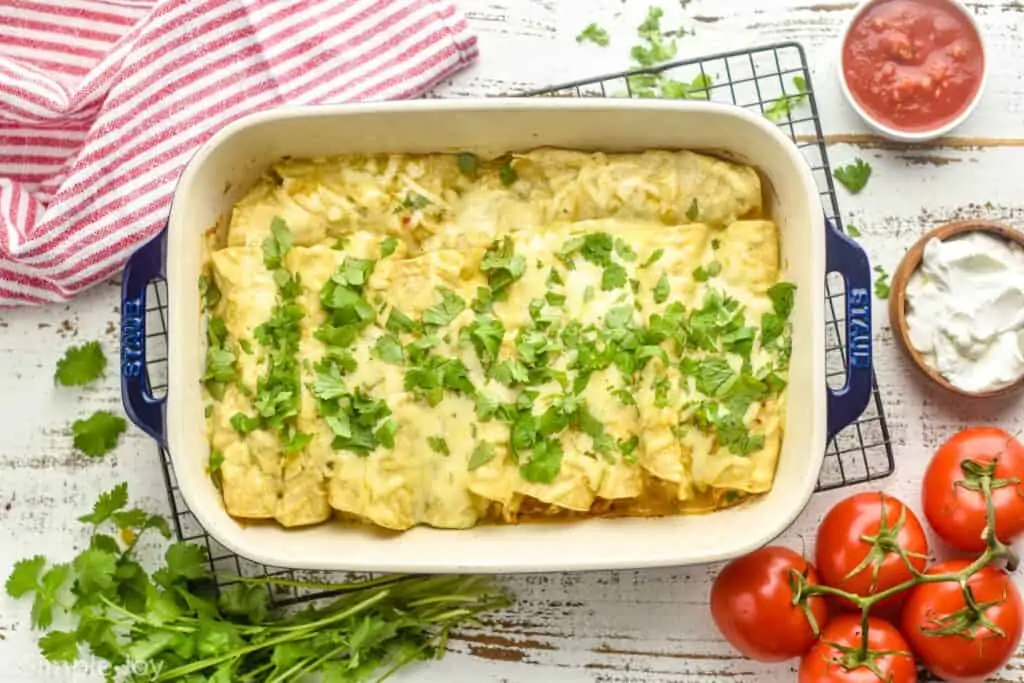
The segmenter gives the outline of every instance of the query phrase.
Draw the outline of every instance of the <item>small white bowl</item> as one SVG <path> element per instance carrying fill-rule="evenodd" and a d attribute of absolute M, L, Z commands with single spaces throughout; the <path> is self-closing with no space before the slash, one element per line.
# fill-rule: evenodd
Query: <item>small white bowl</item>
<path fill-rule="evenodd" d="M 847 101 L 863 120 L 880 135 L 894 141 L 908 143 L 918 143 L 930 141 L 948 134 L 970 117 L 983 97 L 988 77 L 989 67 L 989 51 L 985 37 L 975 17 L 960 0 L 942 0 L 966 18 L 978 37 L 982 50 L 983 66 L 981 80 L 973 98 L 966 108 L 954 119 L 936 128 L 928 130 L 908 131 L 890 127 L 873 118 L 858 102 L 851 92 L 845 76 L 843 57 L 847 39 L 852 28 L 868 8 L 885 0 L 865 0 L 857 6 L 851 19 L 844 27 L 839 43 L 838 74 L 841 89 Z"/>

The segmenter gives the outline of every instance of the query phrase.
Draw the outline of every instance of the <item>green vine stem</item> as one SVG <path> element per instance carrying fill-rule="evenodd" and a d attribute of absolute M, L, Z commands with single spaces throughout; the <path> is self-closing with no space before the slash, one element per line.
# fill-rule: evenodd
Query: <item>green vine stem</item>
<path fill-rule="evenodd" d="M 906 550 L 902 548 L 885 549 L 899 555 L 913 576 L 904 582 L 868 596 L 862 596 L 826 585 L 811 585 L 803 574 L 791 569 L 791 582 L 794 588 L 793 604 L 802 606 L 808 614 L 807 599 L 813 596 L 832 596 L 849 601 L 861 610 L 861 646 L 844 657 L 844 666 L 850 669 L 864 666 L 872 671 L 876 657 L 882 653 L 870 653 L 868 649 L 869 614 L 872 607 L 889 598 L 923 584 L 949 582 L 957 582 L 964 594 L 965 608 L 965 618 L 957 623 L 985 623 L 984 611 L 998 603 L 977 603 L 968 585 L 969 578 L 992 563 L 1003 561 L 1008 572 L 1013 572 L 1019 566 L 1019 558 L 1013 549 L 998 539 L 995 529 L 996 512 L 992 497 L 993 489 L 1021 483 L 1015 479 L 995 479 L 996 459 L 986 464 L 966 459 L 960 465 L 966 479 L 956 483 L 962 487 L 982 493 L 986 507 L 986 525 L 982 535 L 987 547 L 982 554 L 962 570 L 954 573 L 926 574 L 918 571 L 912 564 Z M 963 626 L 959 631 L 947 633 L 941 628 L 932 635 L 953 635 L 962 632 L 970 626 Z M 873 543 L 876 538 L 864 535 L 860 539 L 866 543 Z"/>

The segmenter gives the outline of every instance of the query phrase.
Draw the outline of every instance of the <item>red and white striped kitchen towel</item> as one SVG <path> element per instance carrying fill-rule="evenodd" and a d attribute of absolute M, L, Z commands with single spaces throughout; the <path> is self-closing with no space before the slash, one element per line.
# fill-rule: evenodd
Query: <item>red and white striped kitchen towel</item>
<path fill-rule="evenodd" d="M 475 60 L 477 41 L 452 3 L 446 0 L 3 0 L 0 4 L 0 306 L 64 300 L 117 272 L 132 251 L 163 227 L 178 174 L 196 148 L 224 124 L 254 110 L 278 105 L 415 97 Z"/>

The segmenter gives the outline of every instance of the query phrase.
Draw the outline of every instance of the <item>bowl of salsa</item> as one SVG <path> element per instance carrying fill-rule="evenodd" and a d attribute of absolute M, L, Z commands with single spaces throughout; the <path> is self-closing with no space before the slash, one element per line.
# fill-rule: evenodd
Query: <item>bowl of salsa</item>
<path fill-rule="evenodd" d="M 969 117 L 982 96 L 986 79 L 986 52 L 983 37 L 974 16 L 957 0 L 869 0 L 858 7 L 843 36 L 840 64 L 840 79 L 845 96 L 861 117 L 884 137 L 906 142 L 921 142 L 945 135 Z"/>

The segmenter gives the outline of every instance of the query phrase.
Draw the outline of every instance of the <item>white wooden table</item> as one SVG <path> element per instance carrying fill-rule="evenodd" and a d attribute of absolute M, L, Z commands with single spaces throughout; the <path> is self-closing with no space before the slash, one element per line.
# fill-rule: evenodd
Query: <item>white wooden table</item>
<path fill-rule="evenodd" d="M 971 1 L 989 41 L 991 68 L 987 96 L 975 116 L 951 138 L 927 147 L 902 148 L 873 137 L 842 101 L 834 75 L 837 35 L 855 4 L 840 0 L 537 0 L 461 0 L 480 39 L 480 63 L 438 90 L 440 96 L 492 95 L 607 73 L 629 67 L 628 51 L 650 3 L 666 9 L 665 28 L 682 25 L 697 32 L 680 41 L 680 58 L 787 40 L 801 41 L 808 51 L 832 163 L 841 164 L 858 154 L 872 163 L 875 177 L 858 197 L 840 194 L 843 217 L 859 226 L 872 259 L 891 272 L 904 250 L 924 231 L 942 222 L 970 217 L 1004 220 L 1024 228 L 1024 38 L 1024 6 L 1017 0 Z M 674 681 L 792 681 L 794 667 L 759 665 L 740 658 L 716 634 L 705 603 L 717 566 L 672 570 L 510 577 L 505 582 L 518 596 L 517 605 L 484 633 L 453 641 L 449 658 L 397 677 L 409 681 Z M 0 311 L 0 577 L 6 577 L 14 561 L 38 553 L 67 560 L 87 537 L 74 518 L 85 511 L 100 491 L 126 479 L 134 501 L 155 511 L 168 509 L 155 445 L 137 429 L 130 430 L 115 453 L 98 462 L 73 453 L 69 423 L 98 409 L 121 410 L 116 372 L 85 392 L 57 389 L 52 379 L 55 362 L 69 344 L 99 338 L 112 361 L 117 358 L 119 282 L 98 285 L 68 306 Z M 875 485 L 918 508 L 918 483 L 929 455 L 953 431 L 972 424 L 993 423 L 1013 431 L 1024 427 L 1021 399 L 975 405 L 957 404 L 920 381 L 896 348 L 881 304 L 875 315 L 876 365 L 897 459 L 896 475 Z M 58 668 L 46 664 L 37 653 L 26 606 L 0 597 L 0 677 L 6 683 L 100 680 L 97 667 Z M 781 541 L 797 548 L 811 540 L 822 514 L 850 489 L 816 496 L 800 519 Z M 575 35 L 592 20 L 611 32 L 609 48 L 577 45 Z M 1024 652 L 997 679 L 1024 682 Z"/>

